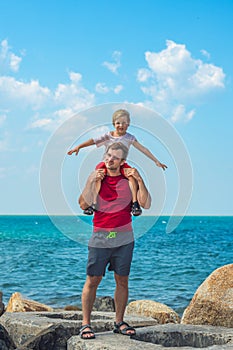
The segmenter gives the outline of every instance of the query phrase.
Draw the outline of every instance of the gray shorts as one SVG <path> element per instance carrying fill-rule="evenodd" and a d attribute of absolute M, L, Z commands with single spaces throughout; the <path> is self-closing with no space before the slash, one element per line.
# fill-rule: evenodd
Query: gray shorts
<path fill-rule="evenodd" d="M 113 248 L 102 248 L 88 247 L 89 252 L 88 256 L 87 271 L 87 275 L 92 276 L 104 276 L 107 265 L 109 264 L 108 269 L 109 271 L 113 271 L 117 274 L 121 276 L 128 276 L 130 272 L 130 268 L 132 260 L 133 254 L 134 245 L 134 241 L 129 244 Z"/>

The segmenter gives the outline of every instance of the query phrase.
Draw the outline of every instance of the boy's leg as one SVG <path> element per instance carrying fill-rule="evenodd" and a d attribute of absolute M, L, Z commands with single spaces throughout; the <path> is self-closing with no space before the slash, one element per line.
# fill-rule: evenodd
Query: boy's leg
<path fill-rule="evenodd" d="M 92 215 L 93 213 L 97 208 L 97 197 L 99 193 L 101 186 L 101 180 L 99 180 L 98 182 L 97 180 L 95 187 L 95 193 L 94 191 L 92 195 L 93 195 L 92 205 L 88 207 L 88 208 L 84 210 L 84 214 L 88 215 Z M 103 169 L 106 173 L 106 167 L 104 162 L 100 162 L 96 167 L 95 170 L 99 169 Z"/>
<path fill-rule="evenodd" d="M 101 186 L 101 180 L 100 180 L 96 182 L 95 187 L 95 192 L 93 194 L 93 204 L 92 206 L 94 210 L 97 209 L 97 197 L 99 193 Z"/>
<path fill-rule="evenodd" d="M 138 185 L 136 179 L 131 176 L 130 175 L 128 179 L 129 181 L 129 185 L 132 195 L 132 200 L 133 202 L 137 201 L 137 197 Z"/>
<path fill-rule="evenodd" d="M 101 180 L 100 180 L 96 182 L 95 186 L 95 190 L 92 194 L 92 205 L 88 207 L 88 208 L 84 210 L 84 214 L 88 215 L 92 215 L 95 210 L 97 210 L 97 197 L 99 193 L 101 186 Z"/>
<path fill-rule="evenodd" d="M 135 179 L 131 176 L 128 177 L 127 174 L 127 170 L 132 167 L 125 162 L 120 168 L 121 174 L 127 178 L 128 178 L 129 182 L 129 186 L 132 194 L 132 203 L 133 201 L 132 209 L 132 213 L 134 216 L 138 216 L 141 215 L 142 211 L 142 210 L 137 200 L 138 183 L 137 183 L 136 179 Z"/>
<path fill-rule="evenodd" d="M 136 179 L 131 176 L 128 177 L 129 182 L 129 186 L 132 194 L 132 203 L 133 201 L 132 210 L 132 214 L 135 216 L 141 215 L 142 211 L 142 210 L 137 200 L 138 183 L 137 183 Z"/>

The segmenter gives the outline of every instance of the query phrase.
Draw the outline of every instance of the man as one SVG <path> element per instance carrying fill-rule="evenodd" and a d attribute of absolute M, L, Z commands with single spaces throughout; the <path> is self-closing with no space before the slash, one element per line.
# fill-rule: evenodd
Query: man
<path fill-rule="evenodd" d="M 97 210 L 94 215 L 93 224 L 94 228 L 93 233 L 88 245 L 89 253 L 87 267 L 87 276 L 85 284 L 83 288 L 82 297 L 83 325 L 79 333 L 83 339 L 92 339 L 96 337 L 90 325 L 91 312 L 96 296 L 97 287 L 105 273 L 106 266 L 110 264 L 108 269 L 114 271 L 116 286 L 114 298 L 116 313 L 116 319 L 114 332 L 129 336 L 135 334 L 135 329 L 131 327 L 123 320 L 128 298 L 128 279 L 133 252 L 134 244 L 131 213 L 132 195 L 129 186 L 128 180 L 121 174 L 120 167 L 126 160 L 128 152 L 127 148 L 121 143 L 114 143 L 108 147 L 105 156 L 105 163 L 107 171 L 106 176 L 103 169 L 99 169 L 90 175 L 88 179 L 85 187 L 79 199 L 80 207 L 84 210 L 91 204 L 96 182 L 102 180 L 97 202 Z M 133 168 L 129 168 L 127 172 L 127 177 L 132 176 L 137 180 L 138 186 L 137 198 L 139 203 L 143 208 L 148 209 L 151 203 L 151 199 L 147 189 L 140 175 L 137 170 Z"/>

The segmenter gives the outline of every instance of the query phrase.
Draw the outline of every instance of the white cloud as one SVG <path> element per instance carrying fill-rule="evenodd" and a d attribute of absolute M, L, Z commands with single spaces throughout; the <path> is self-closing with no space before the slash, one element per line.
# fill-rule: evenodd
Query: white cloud
<path fill-rule="evenodd" d="M 204 56 L 208 59 L 210 59 L 210 53 L 203 49 L 203 50 L 200 51 L 202 54 Z"/>
<path fill-rule="evenodd" d="M 116 74 L 118 73 L 118 70 L 121 65 L 120 59 L 121 57 L 121 52 L 119 51 L 114 51 L 112 55 L 113 61 L 114 62 L 106 62 L 108 61 L 103 62 L 103 66 L 104 66 L 113 73 Z"/>
<path fill-rule="evenodd" d="M 117 85 L 113 90 L 115 94 L 119 94 L 123 89 L 123 86 L 121 85 Z"/>
<path fill-rule="evenodd" d="M 137 78 L 139 82 L 144 82 L 148 80 L 152 75 L 151 71 L 149 69 L 143 68 L 138 70 Z"/>
<path fill-rule="evenodd" d="M 36 120 L 30 124 L 30 127 L 33 128 L 42 128 L 49 129 L 50 124 L 51 126 L 52 120 L 53 119 L 43 118 L 45 119 L 40 119 Z"/>
<path fill-rule="evenodd" d="M 7 178 L 12 177 L 10 176 L 15 176 L 15 173 L 17 169 L 15 166 L 10 166 L 12 167 L 0 167 L 0 179 Z"/>
<path fill-rule="evenodd" d="M 95 95 L 82 86 L 82 76 L 80 73 L 70 72 L 69 75 L 70 79 L 70 83 L 66 84 L 59 84 L 54 92 L 50 91 L 50 98 L 49 103 L 51 112 L 49 112 L 47 106 L 43 106 L 45 113 L 41 110 L 39 115 L 34 117 L 28 128 L 40 128 L 46 130 L 52 131 L 63 122 L 74 115 L 74 114 L 83 109 L 93 106 L 95 103 Z"/>
<path fill-rule="evenodd" d="M 220 88 L 224 88 L 224 83 L 225 75 L 222 68 L 214 65 L 205 63 L 199 59 L 195 59 L 187 49 L 185 45 L 178 44 L 169 40 L 166 42 L 167 48 L 159 52 L 146 52 L 145 57 L 148 67 L 139 69 L 137 79 L 141 84 L 141 88 L 144 94 L 150 97 L 151 101 L 146 102 L 160 110 L 162 114 L 170 117 L 173 122 L 184 120 L 191 120 L 195 114 L 194 109 L 189 110 L 188 105 L 190 104 L 194 105 L 199 102 L 200 98 L 207 96 L 211 92 Z"/>
<path fill-rule="evenodd" d="M 206 92 L 218 87 L 223 88 L 224 86 L 224 74 L 222 68 L 214 66 L 213 64 L 204 64 L 204 63 L 200 61 L 197 69 L 195 73 L 191 78 L 191 82 L 196 90 L 198 89 L 199 91 Z"/>
<path fill-rule="evenodd" d="M 109 92 L 109 88 L 107 87 L 105 83 L 97 83 L 95 87 L 96 92 L 103 94 L 107 94 Z"/>
<path fill-rule="evenodd" d="M 77 83 L 81 81 L 82 79 L 82 75 L 80 73 L 74 72 L 71 71 L 69 74 L 70 80 L 75 83 Z"/>
<path fill-rule="evenodd" d="M 82 82 L 82 75 L 79 73 L 72 72 L 69 74 L 71 81 L 69 84 L 59 84 L 54 94 L 54 98 L 57 104 L 61 105 L 63 107 L 61 108 L 67 107 L 71 108 L 76 111 L 85 108 L 89 107 L 94 104 L 95 99 L 95 95 L 87 90 L 87 89 L 83 87 Z"/>
<path fill-rule="evenodd" d="M 123 90 L 123 86 L 119 84 L 114 87 L 109 87 L 104 83 L 97 83 L 95 87 L 96 92 L 100 93 L 101 94 L 106 94 L 110 92 L 114 92 L 114 94 L 118 94 Z"/>
<path fill-rule="evenodd" d="M 172 112 L 170 119 L 173 123 L 175 123 L 182 120 L 187 122 L 191 120 L 195 114 L 195 110 L 187 111 L 184 105 L 177 105 Z"/>
<path fill-rule="evenodd" d="M 6 39 L 2 41 L 0 45 L 0 73 L 4 73 L 9 70 L 14 71 L 12 72 L 17 72 L 19 68 L 22 58 L 18 56 L 11 51 L 11 49 L 8 44 L 8 42 Z"/>
<path fill-rule="evenodd" d="M 68 73 L 70 80 L 68 84 L 58 84 L 55 90 L 51 90 L 47 87 L 42 86 L 38 80 L 24 81 L 18 80 L 12 76 L 6 74 L 9 70 L 16 72 L 19 68 L 22 58 L 13 53 L 8 44 L 8 40 L 3 40 L 0 44 L 0 105 L 2 110 L 0 112 L 0 125 L 3 125 L 5 120 L 8 115 L 15 117 L 23 114 L 23 118 L 28 118 L 32 119 L 28 123 L 27 129 L 36 128 L 52 130 L 65 120 L 81 110 L 95 105 L 95 94 L 91 92 L 83 86 L 82 79 L 82 75 L 78 72 L 72 71 Z M 3 150 L 6 146 L 5 141 L 0 141 L 0 149 Z M 117 60 L 118 54 L 114 52 L 114 58 Z M 36 115 L 32 116 L 32 112 L 36 111 Z"/>
<path fill-rule="evenodd" d="M 90 135 L 90 137 L 95 138 L 108 132 L 109 131 L 109 127 L 105 126 L 101 126 L 97 128 L 93 128 L 95 129 L 91 130 Z"/>
<path fill-rule="evenodd" d="M 95 95 L 85 88 L 82 83 L 82 77 L 81 73 L 69 72 L 70 82 L 67 84 L 59 84 L 55 90 L 53 91 L 46 87 L 42 87 L 38 81 L 24 82 L 17 80 L 13 77 L 7 76 L 0 76 L 0 104 L 4 112 L 5 113 L 0 114 L 0 126 L 4 123 L 7 115 L 11 113 L 15 115 L 19 114 L 19 111 L 23 112 L 28 115 L 34 111 L 36 111 L 36 115 L 32 116 L 30 123 L 28 123 L 27 129 L 34 128 L 39 128 L 52 131 L 65 120 L 81 110 L 93 106 L 95 103 Z"/>
<path fill-rule="evenodd" d="M 40 85 L 39 81 L 35 80 L 28 82 L 20 81 L 10 76 L 0 76 L 0 105 L 3 111 L 5 110 L 4 114 L 0 114 L 0 125 L 2 125 L 8 114 L 18 115 L 19 111 L 25 115 L 32 114 L 32 111 L 36 111 L 36 115 L 29 117 L 32 120 L 27 124 L 27 129 L 34 128 L 32 129 L 38 128 L 51 131 L 53 130 L 65 120 L 81 110 L 93 106 L 95 103 L 95 95 L 83 86 L 81 74 L 76 72 L 69 72 L 69 76 L 70 80 L 68 84 L 59 84 L 54 91 Z M 3 144 L 1 146 L 3 149 Z"/>
<path fill-rule="evenodd" d="M 16 80 L 15 78 L 7 76 L 2 76 L 0 79 L 0 100 L 1 106 L 5 105 L 8 109 L 8 107 L 14 104 L 14 108 L 22 108 L 29 107 L 35 109 L 37 109 L 44 105 L 46 100 L 50 97 L 50 90 L 46 87 L 40 86 L 39 82 L 34 80 L 28 83 Z"/>

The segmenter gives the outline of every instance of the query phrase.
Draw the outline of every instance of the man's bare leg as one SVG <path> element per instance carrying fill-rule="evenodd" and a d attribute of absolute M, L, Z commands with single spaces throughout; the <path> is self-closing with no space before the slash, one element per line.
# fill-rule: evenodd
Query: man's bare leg
<path fill-rule="evenodd" d="M 100 282 L 101 282 L 102 276 L 87 276 L 86 281 L 83 288 L 82 295 L 82 306 L 83 318 L 82 325 L 90 324 L 91 318 L 91 314 L 94 302 L 95 301 L 97 288 Z M 87 334 L 86 336 L 87 338 L 92 336 L 92 334 Z M 91 329 L 87 328 L 86 327 L 85 331 L 89 331 Z"/>
<path fill-rule="evenodd" d="M 116 323 L 119 323 L 123 321 L 124 317 L 124 315 L 128 299 L 128 276 L 121 276 L 115 273 L 114 278 L 115 276 L 116 286 L 115 293 L 114 297 L 116 314 Z M 135 332 L 129 329 L 128 334 L 134 334 Z M 123 325 L 120 328 L 121 330 L 125 328 L 127 326 Z"/>

